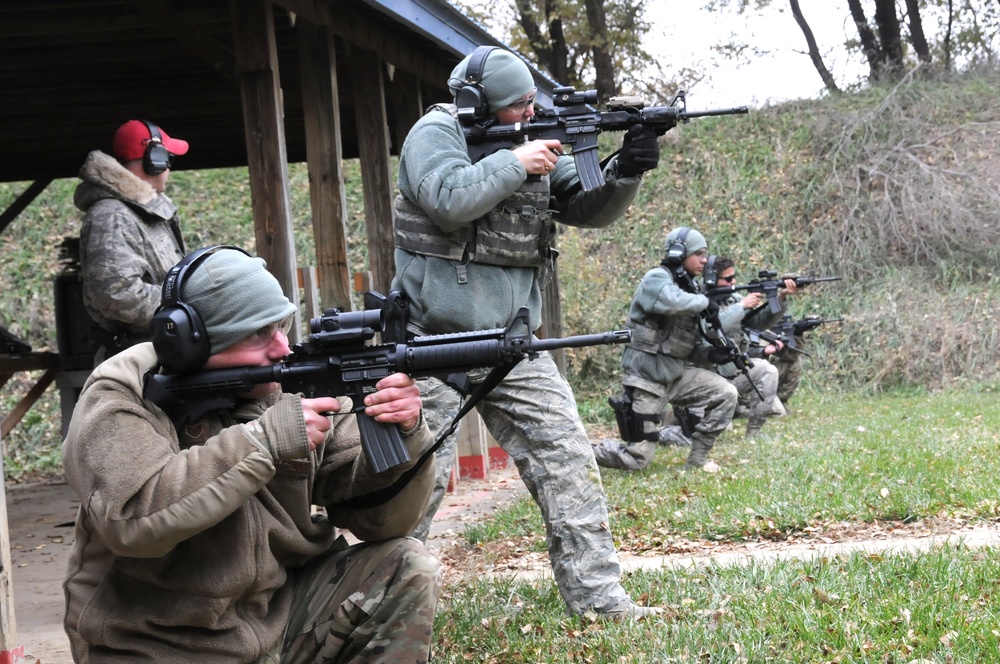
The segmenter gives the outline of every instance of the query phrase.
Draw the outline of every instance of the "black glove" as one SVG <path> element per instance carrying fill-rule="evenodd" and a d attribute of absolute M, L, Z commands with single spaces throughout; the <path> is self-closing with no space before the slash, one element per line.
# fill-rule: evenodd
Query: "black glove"
<path fill-rule="evenodd" d="M 720 311 L 720 307 L 718 303 L 710 299 L 708 304 L 702 312 L 702 317 L 707 320 L 717 319 Z"/>
<path fill-rule="evenodd" d="M 639 124 L 635 124 L 626 131 L 622 146 L 617 159 L 618 176 L 625 178 L 637 176 L 656 167 L 659 159 L 659 149 L 656 131 L 651 127 Z"/>
<path fill-rule="evenodd" d="M 708 358 L 710 362 L 717 364 L 726 364 L 732 362 L 733 360 L 731 352 L 725 349 L 715 348 L 711 348 L 708 352 Z"/>

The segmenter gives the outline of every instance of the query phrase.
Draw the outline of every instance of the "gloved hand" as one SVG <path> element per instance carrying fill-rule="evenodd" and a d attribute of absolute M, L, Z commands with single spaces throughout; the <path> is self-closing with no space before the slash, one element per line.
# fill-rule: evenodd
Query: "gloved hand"
<path fill-rule="evenodd" d="M 708 358 L 712 363 L 719 364 L 727 364 L 733 360 L 731 354 L 728 350 L 717 348 L 711 348 L 708 352 Z"/>
<path fill-rule="evenodd" d="M 720 307 L 718 303 L 710 299 L 708 304 L 702 312 L 702 318 L 709 320 L 716 319 L 720 311 Z"/>
<path fill-rule="evenodd" d="M 634 177 L 656 167 L 659 159 L 659 149 L 656 131 L 651 127 L 639 124 L 635 124 L 626 131 L 622 146 L 617 159 L 617 168 L 619 177 Z"/>

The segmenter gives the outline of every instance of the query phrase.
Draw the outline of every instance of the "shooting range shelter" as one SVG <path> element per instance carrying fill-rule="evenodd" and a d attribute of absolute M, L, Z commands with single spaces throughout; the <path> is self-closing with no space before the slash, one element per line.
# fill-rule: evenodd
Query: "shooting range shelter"
<path fill-rule="evenodd" d="M 362 176 L 371 287 L 385 293 L 393 276 L 391 205 L 396 190 L 389 155 L 396 154 L 408 130 L 430 103 L 451 99 L 445 83 L 455 64 L 479 44 L 501 44 L 443 0 L 37 0 L 0 5 L 0 87 L 8 102 L 0 106 L 0 181 L 26 183 L 22 194 L 0 213 L 0 234 L 55 179 L 75 177 L 90 150 L 106 150 L 117 126 L 131 118 L 149 118 L 193 145 L 177 168 L 187 170 L 248 166 L 257 254 L 265 259 L 291 300 L 298 301 L 298 280 L 291 221 L 288 162 L 308 163 L 318 294 L 323 307 L 351 308 L 352 268 L 347 264 L 343 159 L 359 158 Z M 64 372 L 63 353 L 4 353 L 0 347 L 0 381 L 19 371 L 45 370 L 45 374 L 4 423 L 6 434 L 49 384 Z M 0 652 L 16 643 L 5 496 L 0 483 Z M 541 105 L 550 105 L 553 82 L 534 70 Z M 559 336 L 557 309 L 548 308 L 549 336 Z M 558 290 L 552 290 L 553 307 L 558 303 Z"/>

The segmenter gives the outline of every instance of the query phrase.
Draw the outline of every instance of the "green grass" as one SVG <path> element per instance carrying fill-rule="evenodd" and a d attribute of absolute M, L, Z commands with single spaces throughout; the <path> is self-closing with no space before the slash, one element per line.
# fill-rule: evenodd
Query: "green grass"
<path fill-rule="evenodd" d="M 473 661 L 497 664 L 532 662 L 620 662 L 629 664 L 675 662 L 751 663 L 758 662 L 816 663 L 935 662 L 997 662 L 1000 551 L 938 548 L 922 555 L 856 553 L 841 557 L 727 567 L 718 566 L 629 574 L 623 582 L 632 595 L 667 609 L 660 619 L 615 623 L 592 622 L 583 617 L 566 617 L 561 600 L 551 583 L 527 583 L 504 579 L 471 582 L 447 590 L 436 619 L 434 661 L 453 663 Z"/>
<path fill-rule="evenodd" d="M 444 661 L 535 662 L 587 661 L 612 662 L 908 662 L 921 657 L 937 662 L 996 661 L 1000 611 L 1000 551 L 941 548 L 922 555 L 853 554 L 828 559 L 627 574 L 624 583 L 633 596 L 668 609 L 664 620 L 617 626 L 569 618 L 551 579 L 529 582 L 481 577 L 447 589 L 438 614 L 436 651 Z M 690 543 L 778 542 L 838 536 L 853 525 L 878 524 L 883 527 L 931 519 L 970 524 L 995 522 L 1000 514 L 1000 403 L 992 386 L 931 393 L 921 390 L 902 390 L 875 396 L 800 391 L 789 416 L 771 421 L 755 444 L 742 439 L 742 422 L 721 438 L 712 455 L 724 466 L 719 474 L 683 472 L 686 450 L 661 448 L 651 468 L 637 473 L 602 469 L 615 539 L 621 552 L 652 556 L 690 549 Z M 468 556 L 481 555 L 485 564 L 504 547 L 490 544 L 514 541 L 544 552 L 544 529 L 537 509 L 527 497 L 467 530 Z"/>
<path fill-rule="evenodd" d="M 790 416 L 769 420 L 762 437 L 752 443 L 742 437 L 744 422 L 739 420 L 717 442 L 711 456 L 723 466 L 723 473 L 713 474 L 683 472 L 687 449 L 661 447 L 651 467 L 639 473 L 604 469 L 602 475 L 618 545 L 623 550 L 641 553 L 665 552 L 676 542 L 698 538 L 715 541 L 784 540 L 807 532 L 813 535 L 839 522 L 910 521 L 933 517 L 956 519 L 994 519 L 1000 516 L 1000 402 L 992 387 L 931 393 L 918 390 L 899 391 L 877 396 L 825 393 L 798 393 L 792 403 L 795 411 Z M 535 535 L 543 551 L 541 515 L 527 497 L 517 505 L 466 531 L 471 544 Z"/>

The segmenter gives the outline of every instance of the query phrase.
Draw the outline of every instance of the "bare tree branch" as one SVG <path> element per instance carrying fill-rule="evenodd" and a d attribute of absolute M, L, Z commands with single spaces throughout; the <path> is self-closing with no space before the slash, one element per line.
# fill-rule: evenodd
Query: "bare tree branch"
<path fill-rule="evenodd" d="M 801 11 L 798 0 L 790 0 L 790 4 L 793 15 L 804 35 L 808 46 L 808 50 L 810 58 L 821 77 L 825 86 L 828 91 L 835 94 L 841 92 L 836 83 L 831 73 L 826 67 L 819 52 L 818 46 L 810 26 L 804 17 Z"/>

